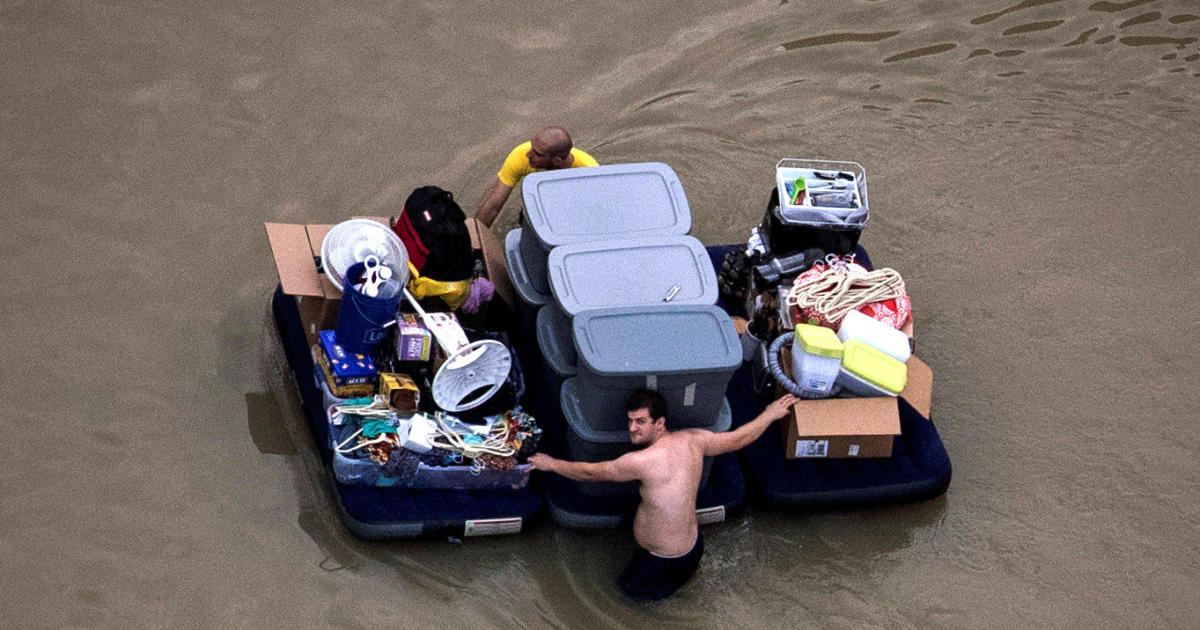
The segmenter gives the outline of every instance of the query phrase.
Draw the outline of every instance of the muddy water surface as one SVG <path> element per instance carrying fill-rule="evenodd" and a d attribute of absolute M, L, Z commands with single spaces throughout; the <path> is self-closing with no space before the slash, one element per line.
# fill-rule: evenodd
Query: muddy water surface
<path fill-rule="evenodd" d="M 8 451 L 0 470 L 0 608 L 9 627 L 720 627 L 1192 627 L 1200 610 L 1197 325 L 1200 165 L 1200 5 L 1182 0 L 1081 1 L 613 2 L 564 3 L 328 2 L 0 2 L 0 259 L 6 269 L 0 436 Z M 540 523 L 516 537 L 373 544 L 350 537 L 339 524 L 284 375 L 265 310 L 276 280 L 262 222 L 335 222 L 353 214 L 392 214 L 413 187 L 432 182 L 450 189 L 471 209 L 508 150 L 546 122 L 562 123 L 601 162 L 664 161 L 678 170 L 694 211 L 694 233 L 708 244 L 742 241 L 760 213 L 780 157 L 823 157 L 861 161 L 871 177 L 872 220 L 862 239 L 876 260 L 902 271 L 915 301 L 920 354 L 935 370 L 934 415 L 955 467 L 947 495 L 916 505 L 848 513 L 784 514 L 755 510 L 706 529 L 709 550 L 697 579 L 669 603 L 644 607 L 622 598 L 612 583 L 633 543 L 627 531 L 579 533 Z M 511 207 L 496 226 L 500 233 L 516 224 Z"/>

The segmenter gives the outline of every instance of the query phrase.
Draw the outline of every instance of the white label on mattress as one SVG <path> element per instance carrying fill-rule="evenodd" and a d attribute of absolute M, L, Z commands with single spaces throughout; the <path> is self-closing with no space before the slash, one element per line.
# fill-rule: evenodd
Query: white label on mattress
<path fill-rule="evenodd" d="M 799 458 L 804 457 L 827 457 L 828 451 L 828 440 L 798 440 L 795 447 L 795 457 Z"/>
<path fill-rule="evenodd" d="M 848 448 L 848 456 L 857 456 L 859 453 L 859 445 L 855 444 L 851 444 Z"/>
<path fill-rule="evenodd" d="M 657 390 L 657 376 L 653 374 L 646 374 L 646 389 Z"/>
<path fill-rule="evenodd" d="M 696 383 L 691 383 L 685 387 L 684 393 L 683 406 L 694 406 L 695 402 Z"/>
<path fill-rule="evenodd" d="M 698 524 L 703 525 L 725 521 L 725 508 L 723 505 L 712 507 L 697 509 L 696 516 Z"/>
<path fill-rule="evenodd" d="M 513 517 L 509 518 L 481 519 L 466 521 L 464 528 L 464 536 L 477 536 L 494 535 L 515 534 L 520 532 L 522 527 L 523 521 L 522 517 Z"/>

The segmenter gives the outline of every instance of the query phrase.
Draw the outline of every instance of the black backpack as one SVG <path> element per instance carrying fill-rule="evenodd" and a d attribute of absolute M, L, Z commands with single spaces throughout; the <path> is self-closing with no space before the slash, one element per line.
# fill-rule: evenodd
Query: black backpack
<path fill-rule="evenodd" d="M 456 281 L 470 279 L 473 275 L 475 263 L 464 212 L 456 202 L 450 192 L 436 186 L 422 186 L 414 190 L 406 200 L 403 208 L 393 227 L 408 250 L 409 258 L 422 276 L 442 281 Z"/>

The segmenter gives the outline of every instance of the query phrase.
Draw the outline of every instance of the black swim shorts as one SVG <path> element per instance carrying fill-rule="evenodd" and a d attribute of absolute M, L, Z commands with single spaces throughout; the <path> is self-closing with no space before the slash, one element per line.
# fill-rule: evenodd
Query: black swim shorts
<path fill-rule="evenodd" d="M 698 531 L 696 542 L 692 549 L 684 555 L 672 558 L 664 558 L 639 547 L 635 552 L 629 564 L 619 577 L 618 582 L 623 591 L 631 597 L 644 600 L 660 600 L 668 597 L 689 581 L 697 569 L 704 551 L 703 539 Z"/>

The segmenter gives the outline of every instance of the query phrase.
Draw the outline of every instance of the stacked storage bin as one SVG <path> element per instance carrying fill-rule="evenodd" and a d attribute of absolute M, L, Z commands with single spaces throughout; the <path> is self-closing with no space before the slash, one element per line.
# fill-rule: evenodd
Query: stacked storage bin
<path fill-rule="evenodd" d="M 724 393 L 730 376 L 741 362 L 741 348 L 731 319 L 717 306 L 716 274 L 703 244 L 685 233 L 690 227 L 690 212 L 677 177 L 666 164 L 648 163 L 537 173 L 526 177 L 524 192 L 527 215 L 525 228 L 511 232 L 506 241 L 512 278 L 527 312 L 523 316 L 551 371 L 552 390 L 542 395 L 557 396 L 564 416 L 567 456 L 578 461 L 606 461 L 631 450 L 624 401 L 631 390 L 642 386 L 658 390 L 668 400 L 668 428 L 700 428 L 727 431 L 732 418 Z M 634 492 L 633 484 L 578 484 L 582 493 L 606 495 Z"/>

